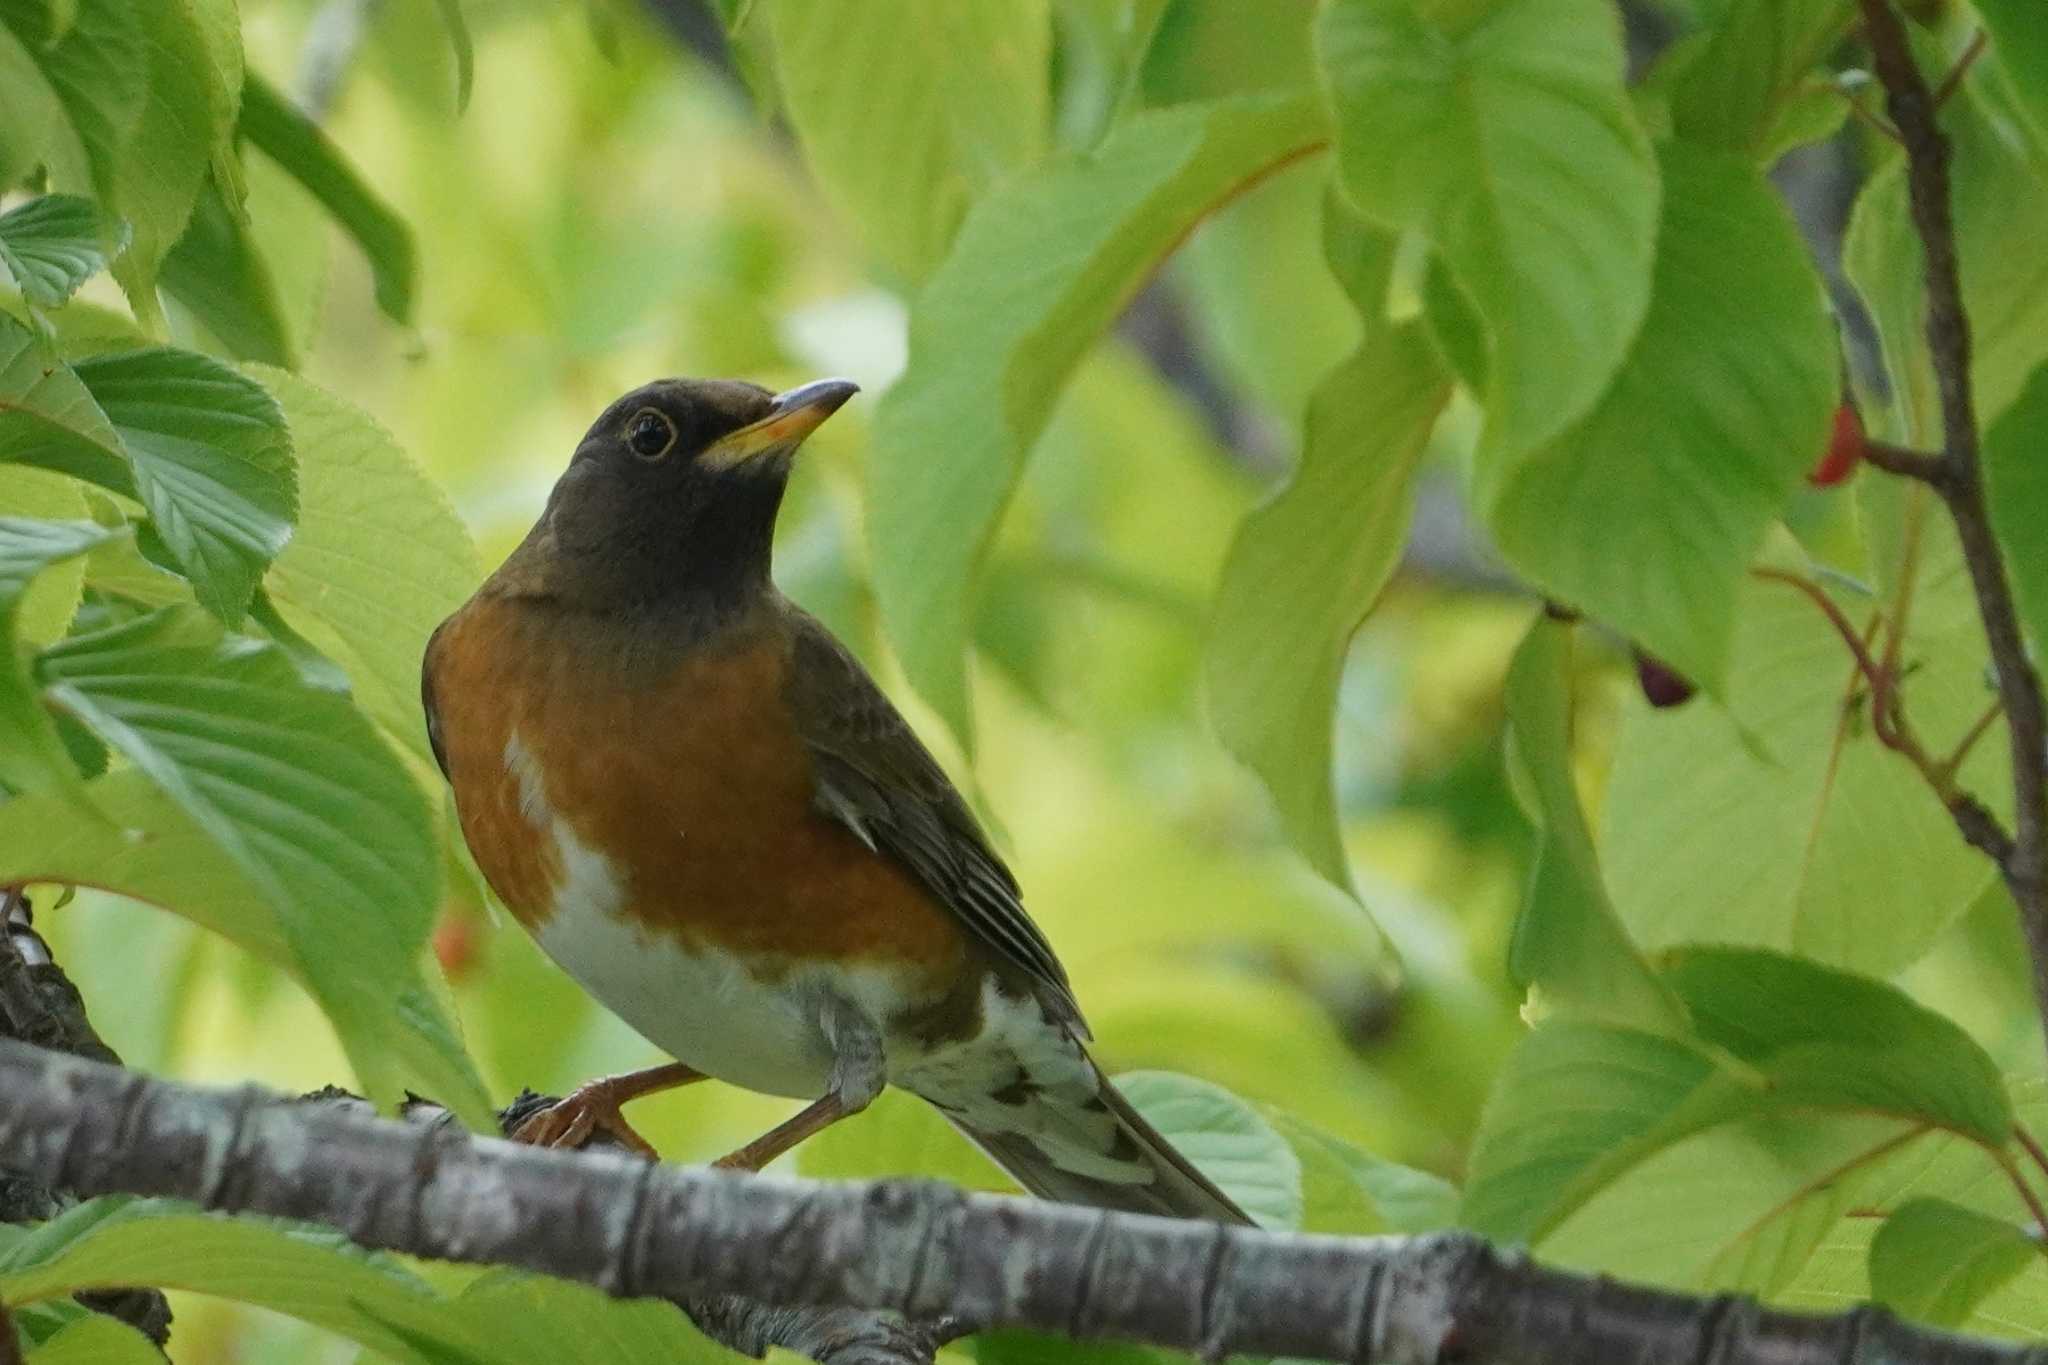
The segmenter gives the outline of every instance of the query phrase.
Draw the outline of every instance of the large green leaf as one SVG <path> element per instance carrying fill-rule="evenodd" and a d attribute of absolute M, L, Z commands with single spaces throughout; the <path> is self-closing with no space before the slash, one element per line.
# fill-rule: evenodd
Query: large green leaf
<path fill-rule="evenodd" d="M 244 87 L 239 127 L 242 136 L 300 182 L 354 240 L 367 258 L 374 278 L 377 302 L 387 315 L 401 323 L 410 321 L 417 270 L 416 250 L 410 229 L 362 180 L 322 131 L 266 82 L 253 74 Z"/>
<path fill-rule="evenodd" d="M 1474 1142 L 1460 1221 L 1490 1237 L 1507 1241 L 1532 1241 L 1651 1150 L 1684 1104 L 1718 1074 L 1717 1063 L 1700 1046 L 1669 1037 L 1586 1022 L 1562 1020 L 1540 1026 L 1517 1047 L 1498 1077 Z"/>
<path fill-rule="evenodd" d="M 1122 1073 L 1114 1083 L 1150 1124 L 1263 1227 L 1292 1230 L 1300 1226 L 1304 1210 L 1301 1162 L 1284 1136 L 1253 1107 L 1221 1086 L 1179 1073 L 1150 1071 Z"/>
<path fill-rule="evenodd" d="M 32 199 L 0 216 L 0 278 L 12 282 L 29 302 L 44 307 L 59 307 L 91 276 L 108 265 L 110 231 L 91 200 L 76 195 L 47 195 Z"/>
<path fill-rule="evenodd" d="M 1973 0 L 1974 7 L 1993 40 L 1993 57 L 2011 87 L 2018 104 L 2032 124 L 2038 144 L 2048 148 L 2048 26 L 2035 0 Z"/>
<path fill-rule="evenodd" d="M 387 1255 L 357 1249 L 337 1234 L 267 1219 L 206 1215 L 174 1201 L 109 1198 L 86 1203 L 0 1249 L 0 1294 L 11 1304 L 37 1304 L 82 1290 L 142 1283 L 239 1302 L 312 1324 L 404 1365 L 735 1365 L 741 1358 L 705 1339 L 674 1306 L 657 1300 L 616 1301 L 591 1288 L 509 1271 L 484 1274 L 458 1293 L 443 1293 Z"/>
<path fill-rule="evenodd" d="M 202 191 L 184 234 L 162 264 L 162 286 L 235 357 L 289 366 L 295 363 L 295 346 L 273 275 L 257 244 L 249 223 L 231 206 L 216 181 L 209 181 Z"/>
<path fill-rule="evenodd" d="M 1341 887 L 1353 886 L 1336 812 L 1332 770 L 1334 706 L 1350 637 L 1377 599 L 1399 560 L 1413 506 L 1413 479 L 1450 388 L 1442 363 L 1417 325 L 1375 331 L 1358 353 L 1328 377 L 1310 402 L 1300 467 L 1285 489 L 1248 517 L 1233 544 L 1218 590 L 1205 678 L 1212 717 L 1224 742 L 1257 771 L 1271 793 L 1291 838 L 1318 871 Z"/>
<path fill-rule="evenodd" d="M 1686 1019 L 1667 988 L 1653 975 L 1628 938 L 1607 896 L 1574 779 L 1572 672 L 1572 626 L 1543 613 L 1536 618 L 1512 662 L 1505 687 L 1509 763 L 1539 836 L 1535 864 L 1510 950 L 1510 969 L 1520 983 L 1538 992 L 1541 1006 L 1656 1032 L 1683 1032 Z"/>
<path fill-rule="evenodd" d="M 0 1256 L 0 1294 L 11 1303 L 32 1303 L 84 1290 L 139 1284 L 203 1294 L 262 1307 L 324 1328 L 400 1361 L 444 1365 L 452 1358 L 474 1365 L 490 1360 L 476 1327 L 419 1278 L 390 1258 L 355 1249 L 337 1234 L 305 1230 L 269 1220 L 209 1216 L 172 1201 L 116 1198 L 93 1200 L 44 1225 Z M 435 1360 L 383 1324 L 388 1316 L 406 1320 L 416 1341 L 432 1328 L 434 1343 L 453 1353 Z"/>
<path fill-rule="evenodd" d="M 1617 14 L 1600 0 L 1502 0 L 1445 8 L 1419 8 L 1406 0 L 1335 0 L 1324 9 L 1319 31 L 1321 65 L 1336 112 L 1341 184 L 1360 209 L 1390 226 L 1418 231 L 1432 243 L 1485 322 L 1492 349 L 1482 456 L 1506 465 L 1548 441 L 1586 413 L 1616 371 L 1648 307 L 1657 220 L 1658 168 L 1623 90 L 1623 55 Z"/>
<path fill-rule="evenodd" d="M 1258 773 L 1272 795 L 1290 838 L 1322 876 L 1349 890 L 1353 885 L 1341 838 L 1332 777 L 1333 713 L 1348 643 L 1398 564 L 1413 507 L 1413 479 L 1449 390 L 1449 378 L 1429 341 L 1415 324 L 1390 329 L 1379 318 L 1394 248 L 1391 238 L 1354 221 L 1340 200 L 1325 206 L 1325 256 L 1369 330 L 1355 354 L 1322 380 L 1309 401 L 1299 467 L 1286 487 L 1246 518 L 1233 543 L 1217 589 L 1205 674 L 1211 714 L 1223 742 Z"/>
<path fill-rule="evenodd" d="M 1620 373 L 1586 418 L 1517 465 L 1496 471 L 1483 498 L 1499 545 L 1508 560 L 1543 587 L 1630 636 L 1683 673 L 1718 693 L 1725 679 L 1742 575 L 1783 505 L 1824 446 L 1838 386 L 1837 347 L 1818 275 L 1777 196 L 1745 159 L 1674 143 L 1663 148 L 1664 204 L 1650 308 Z"/>
<path fill-rule="evenodd" d="M 1302 96 L 1229 100 L 1133 116 L 1092 152 L 1013 179 L 978 203 L 912 310 L 909 369 L 881 404 L 872 456 L 869 529 L 878 595 L 885 623 L 914 684 L 964 739 L 972 734 L 963 647 L 974 567 L 1074 364 L 1156 265 L 1203 216 L 1266 172 L 1319 146 L 1325 130 L 1314 101 Z"/>
<path fill-rule="evenodd" d="M 1537 1249 L 1545 1263 L 1592 1272 L 1621 1273 L 1636 1281 L 1698 1292 L 1734 1292 L 1770 1298 L 1801 1273 L 1839 1220 L 1870 1200 L 1885 1161 L 1924 1139 L 1924 1126 L 1884 1116 L 1788 1111 L 1749 1118 L 1698 1132 L 1648 1156 L 1597 1191 L 1542 1237 Z"/>
<path fill-rule="evenodd" d="M 1901 1313 L 1945 1327 L 1961 1327 L 1980 1303 L 2044 1257 L 2043 1249 L 2019 1226 L 1940 1199 L 1912 1199 L 1894 1211 L 1879 1230 L 1869 1249 L 1869 1269 L 1872 1298 Z"/>
<path fill-rule="evenodd" d="M 67 632 L 81 599 L 88 560 L 67 561 L 36 576 L 34 583 L 14 609 L 13 631 L 15 640 L 39 648 Z M 47 470 L 0 463 L 0 516 L 27 518 L 42 521 L 80 521 L 90 514 L 82 488 L 75 481 Z"/>
<path fill-rule="evenodd" d="M 906 282 L 919 282 L 943 256 L 970 203 L 998 179 L 1037 160 L 1047 135 L 1051 25 L 1046 0 L 1007 0 L 1000 4 L 960 4 L 952 0 L 873 0 L 853 7 L 836 0 L 774 0 L 770 14 L 781 93 L 809 163 L 825 195 L 881 259 Z"/>
<path fill-rule="evenodd" d="M 105 1315 L 96 1313 L 79 1318 L 30 1351 L 27 1357 L 28 1365 L 161 1365 L 166 1356 L 147 1337 L 126 1323 Z"/>
<path fill-rule="evenodd" d="M 172 607 L 93 634 L 72 637 L 39 657 L 38 674 L 50 703 L 85 724 L 161 787 L 228 856 L 276 914 L 301 975 L 333 1022 L 365 1084 L 382 1100 L 395 1093 L 395 1062 L 383 1045 L 393 1010 L 418 1029 L 433 1030 L 415 990 L 414 958 L 426 942 L 441 870 L 433 829 L 420 789 L 348 698 L 307 684 L 279 647 L 228 635 L 195 609 Z M 430 1040 L 454 1058 L 451 1075 L 461 1075 L 460 1048 L 445 1038 Z"/>
<path fill-rule="evenodd" d="M 1841 39 L 1853 12 L 1853 0 L 1733 0 L 1714 21 L 1697 52 L 1691 55 L 1670 88 L 1670 111 L 1674 131 L 1682 138 L 1761 160 L 1777 148 L 1773 137 L 1799 94 L 1804 80 Z M 1843 97 L 1830 91 L 1830 98 L 1840 104 Z"/>
<path fill-rule="evenodd" d="M 17 791 L 53 789 L 77 792 L 81 777 L 43 705 L 17 640 L 18 617 L 26 597 L 37 576 L 53 565 L 79 558 L 111 534 L 92 521 L 40 521 L 0 516 L 0 781 Z"/>
<path fill-rule="evenodd" d="M 1995 1150 L 2005 1145 L 2015 1116 L 2001 1079 L 1983 1050 L 1951 1022 L 1917 1005 L 1894 987 L 1783 955 L 1744 950 L 1691 948 L 1676 957 L 1665 979 L 1701 1029 L 1695 1040 L 1567 1019 L 1541 1026 L 1516 1049 L 1488 1104 L 1474 1148 L 1462 1219 L 1493 1238 L 1533 1240 L 1544 1236 L 1603 1189 L 1673 1144 L 1709 1130 L 1784 1113 L 1876 1116 L 1902 1125 L 1850 1137 L 1849 1152 L 1868 1151 L 1913 1128 L 1943 1128 Z"/>
<path fill-rule="evenodd" d="M 1857 1201 L 1859 1212 L 1889 1214 L 1916 1200 L 1938 1200 L 2021 1227 L 2032 1217 L 2009 1181 L 1976 1145 L 1947 1132 L 1934 1132 L 1919 1138 L 1880 1161 Z M 1866 1216 L 1837 1221 L 1782 1298 L 1791 1307 L 1828 1310 L 1873 1298 L 1869 1251 L 1882 1224 Z M 2048 1337 L 2048 1258 L 2037 1257 L 2018 1276 L 1987 1296 L 1960 1325 L 1966 1331 L 2020 1339 Z M 2020 1122 L 2036 1133 L 2048 1124 L 2048 1081 L 2037 1075 L 2007 1078 Z"/>
<path fill-rule="evenodd" d="M 104 819 L 85 822 L 68 802 L 54 795 L 19 797 L 0 807 L 0 879 L 7 884 L 40 883 L 99 887 L 170 911 L 222 936 L 304 981 L 308 976 L 272 902 L 212 834 L 142 772 L 127 767 L 89 782 L 85 794 Z M 390 1074 L 389 1092 L 404 1088 L 433 1097 L 485 1132 L 494 1128 L 493 1107 L 455 1031 L 420 972 L 417 955 L 396 968 L 402 974 L 390 983 L 391 1008 L 354 1015 L 347 1023 L 356 1037 L 351 1051 L 380 1059 L 377 1074 Z"/>
<path fill-rule="evenodd" d="M 2036 641 L 2048 641 L 2048 538 L 2041 531 L 2048 523 L 2048 365 L 2037 370 L 2012 406 L 1984 434 L 1982 456 L 1990 513 L 2012 576 L 2014 592 L 2025 623 Z"/>
<path fill-rule="evenodd" d="M 294 537 L 273 567 L 266 586 L 286 619 L 307 630 L 332 632 L 335 655 L 347 668 L 359 705 L 425 759 L 428 755 L 419 698 L 419 664 L 429 633 L 472 592 L 480 573 L 469 535 L 442 492 L 365 412 L 300 378 L 262 367 L 254 371 L 283 407 L 299 458 L 300 510 Z"/>
<path fill-rule="evenodd" d="M 263 572 L 288 541 L 296 508 L 296 478 L 288 428 L 278 404 L 259 385 L 213 359 L 189 351 L 157 348 L 101 356 L 79 362 L 73 369 L 113 425 L 132 466 L 135 493 L 150 511 L 155 531 L 190 578 L 200 601 L 230 626 L 240 620 Z"/>
<path fill-rule="evenodd" d="M 1989 1055 L 1957 1025 L 1920 1005 L 1890 984 L 1826 968 L 1800 958 L 1752 949 L 1694 947 L 1667 956 L 1664 978 L 1682 1000 L 1703 1040 L 1761 1071 L 1775 1096 L 1787 1103 L 1884 1113 L 1944 1127 L 1995 1148 L 2007 1142 L 2015 1118 L 1999 1072 Z"/>
<path fill-rule="evenodd" d="M 1964 306 L 1971 322 L 1973 384 L 1980 422 L 1990 424 L 2014 401 L 2030 375 L 2048 356 L 2048 253 L 2011 250 L 2013 241 L 2048 238 L 2048 179 L 2035 164 L 2036 153 L 2018 129 L 1988 114 L 1982 73 L 1974 73 L 1944 107 L 1942 124 L 1951 144 L 1952 203 Z M 1908 207 L 1904 157 L 1896 152 L 1872 174 L 1859 194 L 1844 245 L 1844 268 L 1876 320 L 1901 417 L 1897 430 L 1907 439 L 1936 445 L 1940 438 L 1926 349 L 1923 255 Z"/>
<path fill-rule="evenodd" d="M 154 281 L 159 264 L 183 231 L 210 163 L 226 149 L 232 126 L 233 93 L 222 88 L 226 74 L 194 9 L 184 2 L 135 6 L 127 0 L 79 0 L 69 26 L 57 35 L 43 0 L 7 0 L 0 4 L 0 22 L 32 57 L 40 78 L 35 88 L 51 92 L 61 112 L 61 126 L 45 117 L 43 126 L 60 142 L 51 164 L 55 189 L 89 193 L 130 228 L 131 243 L 113 268 L 141 317 L 155 316 Z"/>
<path fill-rule="evenodd" d="M 71 368 L 51 361 L 32 333 L 9 315 L 0 312 L 0 459 L 46 466 L 56 472 L 86 478 L 132 495 L 134 483 L 119 437 L 110 420 Z"/>
<path fill-rule="evenodd" d="M 1918 957 L 1946 925 L 1972 903 L 1992 874 L 1984 859 L 1960 840 L 1947 813 L 1909 763 L 1880 744 L 1867 719 L 1868 704 L 1846 647 L 1814 603 L 1787 583 L 1759 581 L 1743 589 L 1727 711 L 1699 703 L 1663 711 L 1629 700 L 1605 804 L 1603 855 L 1610 891 L 1635 941 L 1647 951 L 1694 940 L 1772 947 L 1873 974 L 1891 973 Z M 1902 657 L 1911 667 L 1904 693 L 1924 742 L 1943 753 L 1973 724 L 1986 705 L 1981 632 L 1972 621 L 1929 635 L 1937 617 L 1924 600 Z M 1996 792 L 2002 744 L 1979 744 L 1962 776 L 1973 790 Z M 1859 629 L 1870 608 L 1850 598 L 1844 607 Z"/>
<path fill-rule="evenodd" d="M 1389 1232 L 1413 1234 L 1441 1230 L 1456 1222 L 1459 1200 L 1457 1188 L 1438 1176 L 1390 1161 L 1353 1146 L 1284 1112 L 1269 1112 L 1268 1118 L 1293 1149 L 1301 1168 L 1301 1230 L 1342 1235 L 1367 1235 Z"/>

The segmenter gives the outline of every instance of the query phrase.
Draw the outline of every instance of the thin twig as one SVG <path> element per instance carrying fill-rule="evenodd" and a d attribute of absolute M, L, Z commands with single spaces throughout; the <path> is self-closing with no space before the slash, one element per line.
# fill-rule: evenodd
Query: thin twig
<path fill-rule="evenodd" d="M 2007 723 L 2014 784 L 2013 833 L 1997 860 L 2016 904 L 2032 962 L 2037 1008 L 2048 1025 L 2048 704 L 2028 653 L 2003 558 L 1991 525 L 1981 471 L 1978 422 L 1971 390 L 1971 335 L 1962 296 L 1951 202 L 1949 142 L 1936 123 L 1937 100 L 1915 62 L 1904 24 L 1888 0 L 1859 0 L 1879 79 L 1886 89 L 1888 112 L 1906 150 L 1909 202 L 1925 258 L 1927 305 L 1926 330 L 1941 407 L 1943 438 L 1935 486 L 1952 514 L 1985 629 Z M 1967 838 L 1973 831 L 1962 810 L 1950 803 Z M 1976 831 L 1983 833 L 1982 806 L 1973 806 Z"/>
<path fill-rule="evenodd" d="M 1953 769 L 1932 757 L 1913 731 L 1896 686 L 1879 686 L 1879 680 L 1887 676 L 1885 664 L 1871 654 L 1868 642 L 1823 588 L 1800 575 L 1774 568 L 1761 567 L 1751 570 L 1754 578 L 1791 585 L 1819 607 L 1849 650 L 1864 681 L 1870 687 L 1872 730 L 1882 744 L 1900 754 L 1917 770 L 1949 812 L 1965 840 L 2002 866 L 2009 856 L 2014 842 L 1995 816 L 1980 800 L 1957 785 Z"/>
<path fill-rule="evenodd" d="M 2039 1197 L 2026 1181 L 2020 1168 L 2008 1153 L 1998 1149 L 1987 1149 L 2014 1187 L 2033 1220 L 2038 1233 L 2048 1235 L 2048 1209 L 2044 1209 Z"/>
<path fill-rule="evenodd" d="M 2048 1176 L 2048 1152 L 2024 1125 L 2014 1124 L 2014 1138 L 2046 1176 Z"/>
<path fill-rule="evenodd" d="M 1898 144 L 1902 141 L 1897 130 L 1881 116 L 1864 104 L 1856 92 L 1837 83 L 1834 88 L 1856 118 L 1892 143 Z"/>
<path fill-rule="evenodd" d="M 1938 108 L 1945 105 L 1960 87 L 1964 78 L 1986 49 L 1989 35 L 1987 30 L 1979 28 L 1935 91 L 1933 97 L 1934 104 Z"/>
<path fill-rule="evenodd" d="M 1995 697 L 1991 703 L 1960 739 L 1947 759 L 1943 760 L 1942 767 L 1953 777 L 1960 769 L 1977 743 L 2003 713 L 2003 702 Z"/>
<path fill-rule="evenodd" d="M 1873 465 L 1888 472 L 1927 483 L 1931 485 L 1938 483 L 1944 467 L 1939 456 L 1878 440 L 1865 438 L 1865 458 Z"/>

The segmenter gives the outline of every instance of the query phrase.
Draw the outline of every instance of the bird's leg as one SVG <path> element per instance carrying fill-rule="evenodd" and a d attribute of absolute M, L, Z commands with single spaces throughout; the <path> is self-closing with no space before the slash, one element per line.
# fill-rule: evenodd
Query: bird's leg
<path fill-rule="evenodd" d="M 852 1113 L 837 1092 L 824 1096 L 766 1133 L 714 1163 L 719 1168 L 757 1172 L 804 1140 Z"/>
<path fill-rule="evenodd" d="M 840 1120 L 864 1110 L 883 1089 L 886 1075 L 881 1033 L 874 1023 L 855 1007 L 834 998 L 827 1001 L 819 1022 L 836 1056 L 826 1094 L 758 1138 L 713 1163 L 723 1169 L 759 1171 L 798 1144 Z"/>
<path fill-rule="evenodd" d="M 656 1161 L 659 1153 L 626 1122 L 620 1107 L 631 1100 L 705 1079 L 703 1074 L 680 1063 L 670 1063 L 627 1074 L 605 1077 L 586 1083 L 555 1104 L 530 1116 L 511 1133 L 512 1140 L 542 1147 L 578 1148 L 596 1131 L 609 1134 L 631 1150 Z"/>

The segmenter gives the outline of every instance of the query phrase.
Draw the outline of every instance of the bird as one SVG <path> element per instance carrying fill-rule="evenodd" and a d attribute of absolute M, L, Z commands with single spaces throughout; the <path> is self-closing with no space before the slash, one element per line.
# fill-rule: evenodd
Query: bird
<path fill-rule="evenodd" d="M 599 1131 L 649 1158 L 657 1155 L 620 1112 L 628 1101 L 707 1078 L 805 1103 L 792 1116 L 715 1164 L 756 1171 L 895 1086 L 927 1101 L 1032 1195 L 1099 1208 L 1246 1224 L 1246 1213 L 1142 1117 L 1089 1054 L 1090 1034 L 1066 971 L 1024 906 L 1019 885 L 955 785 L 853 653 L 774 584 L 773 528 L 797 453 L 807 437 L 858 391 L 852 382 L 829 378 L 777 393 L 742 380 L 660 379 L 619 397 L 591 424 L 522 543 L 430 637 L 421 672 L 426 727 L 469 850 L 495 895 L 561 970 L 674 1061 L 588 1082 L 525 1121 L 511 1136 L 545 1146 L 577 1146 Z"/>

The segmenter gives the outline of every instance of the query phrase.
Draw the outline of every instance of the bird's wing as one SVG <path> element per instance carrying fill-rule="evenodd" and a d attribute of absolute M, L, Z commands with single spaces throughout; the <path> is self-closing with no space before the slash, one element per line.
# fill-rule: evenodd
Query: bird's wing
<path fill-rule="evenodd" d="M 799 730 L 813 758 L 817 807 L 876 851 L 902 863 L 983 942 L 1028 974 L 1045 1005 L 1085 1037 L 1087 1031 L 1064 970 L 1045 937 L 1022 906 L 1018 884 L 989 844 L 964 800 L 908 724 L 846 648 L 817 620 L 793 608 L 794 646 L 789 697 Z"/>

